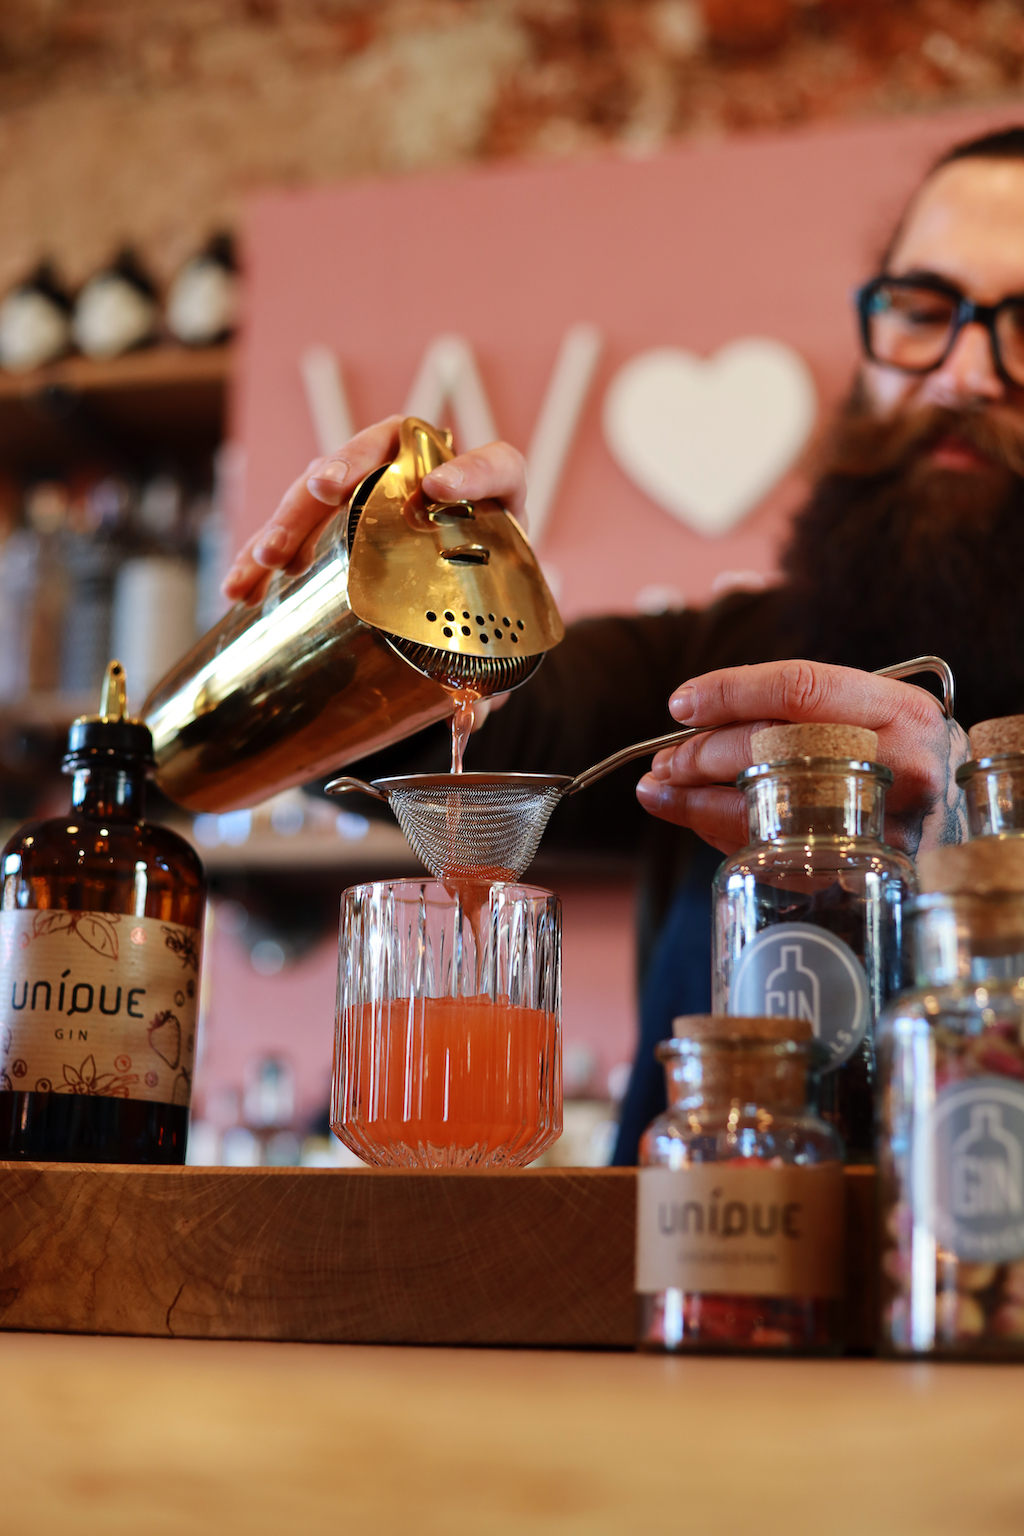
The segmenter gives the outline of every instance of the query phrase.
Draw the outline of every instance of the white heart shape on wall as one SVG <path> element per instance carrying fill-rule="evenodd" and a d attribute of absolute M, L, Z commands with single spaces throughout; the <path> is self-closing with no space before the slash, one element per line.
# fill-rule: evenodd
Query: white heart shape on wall
<path fill-rule="evenodd" d="M 767 338 L 744 338 L 728 345 L 708 360 L 677 348 L 655 348 L 633 358 L 614 376 L 604 399 L 603 424 L 607 446 L 620 467 L 649 497 L 682 522 L 705 536 L 722 535 L 743 519 L 779 480 L 805 445 L 815 422 L 817 403 L 814 381 L 806 362 L 790 347 Z"/>

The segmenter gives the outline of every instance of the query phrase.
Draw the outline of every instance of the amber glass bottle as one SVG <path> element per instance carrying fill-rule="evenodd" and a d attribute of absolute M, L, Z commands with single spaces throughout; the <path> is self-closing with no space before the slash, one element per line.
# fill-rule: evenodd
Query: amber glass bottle
<path fill-rule="evenodd" d="M 63 767 L 72 777 L 71 815 L 24 825 L 3 850 L 3 891 L 0 912 L 0 1159 L 182 1164 L 185 1154 L 195 1039 L 205 882 L 201 861 L 187 842 L 167 828 L 142 821 L 146 775 L 153 761 L 150 731 L 125 715 L 124 670 L 116 661 L 107 668 L 100 714 L 73 722 Z"/>

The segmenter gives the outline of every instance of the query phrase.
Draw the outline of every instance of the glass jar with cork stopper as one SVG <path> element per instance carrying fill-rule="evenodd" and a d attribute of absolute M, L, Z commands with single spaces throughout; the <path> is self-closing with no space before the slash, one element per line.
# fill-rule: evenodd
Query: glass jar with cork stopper
<path fill-rule="evenodd" d="M 199 993 L 199 969 L 206 887 L 202 864 L 192 847 L 171 829 L 143 821 L 145 783 L 154 761 L 149 728 L 127 716 L 124 668 L 114 660 L 107 668 L 99 714 L 72 723 L 63 769 L 72 777 L 71 806 L 67 816 L 27 823 L 5 844 L 0 915 L 0 1159 L 183 1164 L 185 1157 Z"/>
<path fill-rule="evenodd" d="M 920 854 L 921 895 L 911 906 L 917 982 L 885 1011 L 878 1028 L 880 1097 L 879 1160 L 882 1222 L 883 1344 L 891 1353 L 935 1356 L 1024 1358 L 1024 839 L 989 837 Z"/>
<path fill-rule="evenodd" d="M 903 985 L 906 972 L 902 903 L 917 890 L 912 860 L 882 843 L 885 793 L 892 781 L 891 771 L 876 762 L 876 733 L 859 727 L 822 723 L 772 726 L 752 736 L 754 763 L 737 781 L 746 798 L 751 843 L 723 863 L 715 879 L 713 1005 L 718 1012 L 799 1019 L 809 1023 L 826 1052 L 820 1095 L 821 1114 L 841 1134 L 850 1163 L 874 1160 L 874 1024 L 883 1006 Z"/>
<path fill-rule="evenodd" d="M 1024 714 L 979 722 L 969 730 L 972 758 L 958 768 L 956 778 L 965 795 L 969 837 L 974 838 L 993 836 L 1024 836 Z"/>
<path fill-rule="evenodd" d="M 693 1015 L 674 1021 L 675 1038 L 661 1043 L 657 1053 L 665 1068 L 669 1105 L 647 1130 L 640 1144 L 636 1272 L 640 1348 L 652 1350 L 752 1350 L 783 1353 L 836 1351 L 842 1343 L 843 1239 L 843 1152 L 838 1136 L 813 1110 L 817 1066 L 825 1054 L 805 1020 Z"/>

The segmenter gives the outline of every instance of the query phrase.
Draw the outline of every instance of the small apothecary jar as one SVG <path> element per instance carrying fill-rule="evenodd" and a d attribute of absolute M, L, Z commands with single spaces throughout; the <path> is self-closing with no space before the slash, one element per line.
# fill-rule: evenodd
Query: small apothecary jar
<path fill-rule="evenodd" d="M 965 795 L 969 834 L 971 838 L 995 836 L 1024 836 L 1024 716 L 1018 715 L 980 722 L 969 731 L 972 758 L 957 770 L 956 778 Z"/>
<path fill-rule="evenodd" d="M 843 1150 L 840 1139 L 812 1108 L 815 1073 L 823 1055 L 807 1024 L 794 1019 L 711 1016 L 682 1017 L 675 1022 L 676 1037 L 657 1047 L 667 1076 L 668 1108 L 647 1130 L 640 1144 L 636 1281 L 640 1349 L 663 1351 L 709 1350 L 790 1353 L 837 1353 L 843 1338 Z"/>
<path fill-rule="evenodd" d="M 881 1017 L 878 1033 L 880 1088 L 879 1163 L 882 1226 L 883 1348 L 898 1354 L 1024 1358 L 1024 839 L 987 839 L 920 855 L 919 866 L 924 894 L 912 905 L 917 984 Z"/>

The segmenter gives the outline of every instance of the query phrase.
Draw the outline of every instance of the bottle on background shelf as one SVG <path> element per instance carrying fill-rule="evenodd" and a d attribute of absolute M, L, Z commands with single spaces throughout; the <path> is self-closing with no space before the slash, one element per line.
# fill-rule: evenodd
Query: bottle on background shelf
<path fill-rule="evenodd" d="M 71 345 L 71 301 L 50 264 L 44 262 L 28 277 L 7 293 L 0 304 L 0 367 L 9 372 L 26 372 L 55 360 L 67 352 Z"/>
<path fill-rule="evenodd" d="M 69 530 L 65 544 L 65 558 L 68 581 L 68 599 L 64 615 L 60 675 L 61 692 L 71 696 L 95 696 L 101 685 L 110 649 L 113 592 L 117 555 L 111 543 Z"/>
<path fill-rule="evenodd" d="M 195 643 L 196 569 L 191 550 L 184 489 L 174 475 L 160 472 L 143 485 L 130 514 L 127 535 L 130 551 L 118 569 L 113 596 L 112 649 L 125 659 L 126 672 L 131 681 L 130 705 L 138 708 L 154 685 Z"/>
<path fill-rule="evenodd" d="M 241 453 L 236 445 L 223 444 L 214 455 L 212 491 L 208 497 L 200 495 L 194 499 L 190 512 L 197 554 L 195 631 L 198 636 L 203 635 L 225 615 L 232 605 L 221 592 L 221 585 L 230 565 L 233 548 L 227 508 L 233 485 L 237 482 Z"/>
<path fill-rule="evenodd" d="M 69 588 L 66 536 L 69 506 L 68 489 L 61 481 L 38 481 L 26 491 L 25 504 L 27 571 L 31 568 L 26 625 L 26 662 L 22 693 L 56 693 L 60 685 L 61 652 Z"/>
<path fill-rule="evenodd" d="M 132 250 L 125 248 L 111 264 L 88 280 L 75 299 L 72 322 L 72 333 L 76 344 L 84 355 L 99 360 L 108 360 L 156 341 L 159 328 L 159 310 L 155 285 Z"/>
<path fill-rule="evenodd" d="M 3 850 L 3 891 L 0 912 L 0 1159 L 181 1164 L 185 1155 L 195 1042 L 205 891 L 203 868 L 192 847 L 172 830 L 143 821 L 145 781 L 153 760 L 151 734 L 143 724 L 127 717 L 124 668 L 110 662 L 99 714 L 73 723 L 63 769 L 72 776 L 72 807 L 66 817 L 27 823 Z"/>
<path fill-rule="evenodd" d="M 238 279 L 233 237 L 223 232 L 213 237 L 205 249 L 187 261 L 174 278 L 168 290 L 165 317 L 167 328 L 175 340 L 192 347 L 210 346 L 228 339 L 235 327 L 238 307 Z"/>

